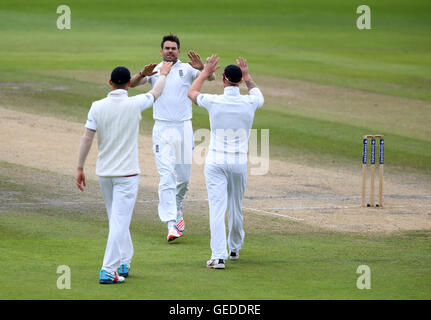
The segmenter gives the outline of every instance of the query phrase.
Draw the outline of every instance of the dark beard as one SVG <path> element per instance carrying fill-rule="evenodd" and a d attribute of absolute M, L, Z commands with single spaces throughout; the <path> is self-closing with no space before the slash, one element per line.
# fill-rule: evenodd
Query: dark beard
<path fill-rule="evenodd" d="M 176 58 L 173 60 L 169 60 L 165 58 L 163 58 L 164 61 L 169 62 L 173 62 L 174 65 L 178 60 L 178 58 Z"/>

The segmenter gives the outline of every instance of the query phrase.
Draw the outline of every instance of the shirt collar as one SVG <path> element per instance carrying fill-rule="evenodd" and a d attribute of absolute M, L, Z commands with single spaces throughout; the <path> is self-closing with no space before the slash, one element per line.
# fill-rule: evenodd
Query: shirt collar
<path fill-rule="evenodd" d="M 180 64 L 182 63 L 180 59 L 179 58 L 175 64 L 173 64 L 172 68 L 182 65 Z"/>
<path fill-rule="evenodd" d="M 240 90 L 238 86 L 228 86 L 224 88 L 224 94 L 226 95 L 233 96 L 240 95 Z"/>
<path fill-rule="evenodd" d="M 123 89 L 115 89 L 108 93 L 108 97 L 117 97 L 128 96 L 128 91 Z"/>
<path fill-rule="evenodd" d="M 174 64 L 173 64 L 172 68 L 179 66 L 183 63 L 182 62 L 180 59 L 177 59 L 177 62 Z M 163 61 L 159 63 L 159 67 L 161 67 L 163 63 Z"/>

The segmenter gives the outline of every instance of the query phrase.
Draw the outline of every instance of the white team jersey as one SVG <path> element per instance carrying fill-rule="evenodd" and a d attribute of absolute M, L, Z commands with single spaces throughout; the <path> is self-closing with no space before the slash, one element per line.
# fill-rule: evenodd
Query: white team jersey
<path fill-rule="evenodd" d="M 97 131 L 98 149 L 98 155 L 96 167 L 96 175 L 114 177 L 138 174 L 140 173 L 138 157 L 138 145 L 139 123 L 141 119 L 141 112 L 145 109 L 151 107 L 154 101 L 154 96 L 150 93 L 129 97 L 126 90 L 118 89 L 110 92 L 106 98 L 93 102 L 88 114 L 88 118 L 85 127 L 89 129 Z"/>
<path fill-rule="evenodd" d="M 253 123 L 255 111 L 263 105 L 264 101 L 263 95 L 257 87 L 250 90 L 249 95 L 241 95 L 239 87 L 233 86 L 225 87 L 223 95 L 199 94 L 197 98 L 197 102 L 198 106 L 206 108 L 209 112 L 211 135 L 209 147 L 209 152 L 206 159 L 206 163 L 215 163 L 219 164 L 227 162 L 232 163 L 236 161 L 239 156 L 246 157 L 248 150 L 248 145 L 250 132 Z"/>
<path fill-rule="evenodd" d="M 192 82 L 199 76 L 199 70 L 193 68 L 187 63 L 182 63 L 179 59 L 172 67 L 167 77 L 165 87 L 161 96 L 156 101 L 153 106 L 153 118 L 157 120 L 174 121 L 181 121 L 190 120 L 192 117 L 192 102 L 187 95 Z M 162 62 L 155 67 L 154 71 L 159 72 L 152 76 L 147 76 L 147 80 L 153 87 L 156 82 L 160 74 L 159 70 L 162 64 Z"/>

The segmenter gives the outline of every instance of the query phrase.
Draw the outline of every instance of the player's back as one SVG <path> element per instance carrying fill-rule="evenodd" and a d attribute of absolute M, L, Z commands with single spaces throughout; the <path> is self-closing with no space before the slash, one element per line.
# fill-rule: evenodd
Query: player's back
<path fill-rule="evenodd" d="M 118 175 L 131 171 L 140 171 L 137 168 L 138 155 L 137 146 L 137 141 L 139 130 L 139 122 L 141 118 L 140 109 L 134 98 L 127 96 L 127 91 L 121 92 L 114 90 L 106 98 L 94 102 L 91 109 L 89 118 L 96 122 L 98 142 L 98 160 L 96 168 L 96 173 L 101 176 Z"/>
<path fill-rule="evenodd" d="M 199 95 L 198 104 L 208 109 L 209 114 L 211 133 L 211 139 L 209 149 L 212 154 L 223 154 L 228 157 L 232 157 L 237 158 L 238 155 L 246 155 L 248 151 L 248 144 L 250 132 L 253 124 L 255 111 L 263 104 L 263 97 L 259 90 L 259 95 L 241 95 L 238 87 L 234 86 L 225 87 L 223 95 Z"/>

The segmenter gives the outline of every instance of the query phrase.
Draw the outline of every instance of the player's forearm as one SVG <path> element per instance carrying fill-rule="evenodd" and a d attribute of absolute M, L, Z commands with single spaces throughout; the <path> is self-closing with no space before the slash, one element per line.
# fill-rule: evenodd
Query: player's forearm
<path fill-rule="evenodd" d="M 212 74 L 208 74 L 208 77 L 207 75 L 206 80 L 212 81 L 216 79 L 215 73 L 210 73 Z M 202 73 L 203 69 L 201 71 L 200 69 L 198 76 Z"/>
<path fill-rule="evenodd" d="M 244 77 L 244 81 L 249 91 L 254 88 L 257 87 L 257 86 L 250 75 L 249 74 Z"/>
<path fill-rule="evenodd" d="M 196 104 L 197 104 L 197 100 L 196 99 L 199 94 L 200 94 L 203 84 L 207 78 L 208 78 L 209 74 L 205 72 L 201 72 L 198 77 L 192 84 L 192 85 L 189 90 L 188 95 L 189 98 Z"/>
<path fill-rule="evenodd" d="M 146 82 L 145 79 L 146 78 L 139 73 L 134 75 L 133 75 L 130 81 L 131 82 L 130 87 L 134 88 L 135 87 Z"/>
<path fill-rule="evenodd" d="M 160 97 L 162 93 L 165 86 L 167 76 L 163 74 L 161 74 L 155 84 L 152 90 L 150 90 L 150 93 L 154 96 L 154 100 L 155 100 Z"/>
<path fill-rule="evenodd" d="M 95 132 L 94 130 L 86 129 L 83 136 L 82 136 L 79 150 L 78 163 L 78 168 L 84 168 L 85 162 L 89 152 L 94 138 Z"/>

